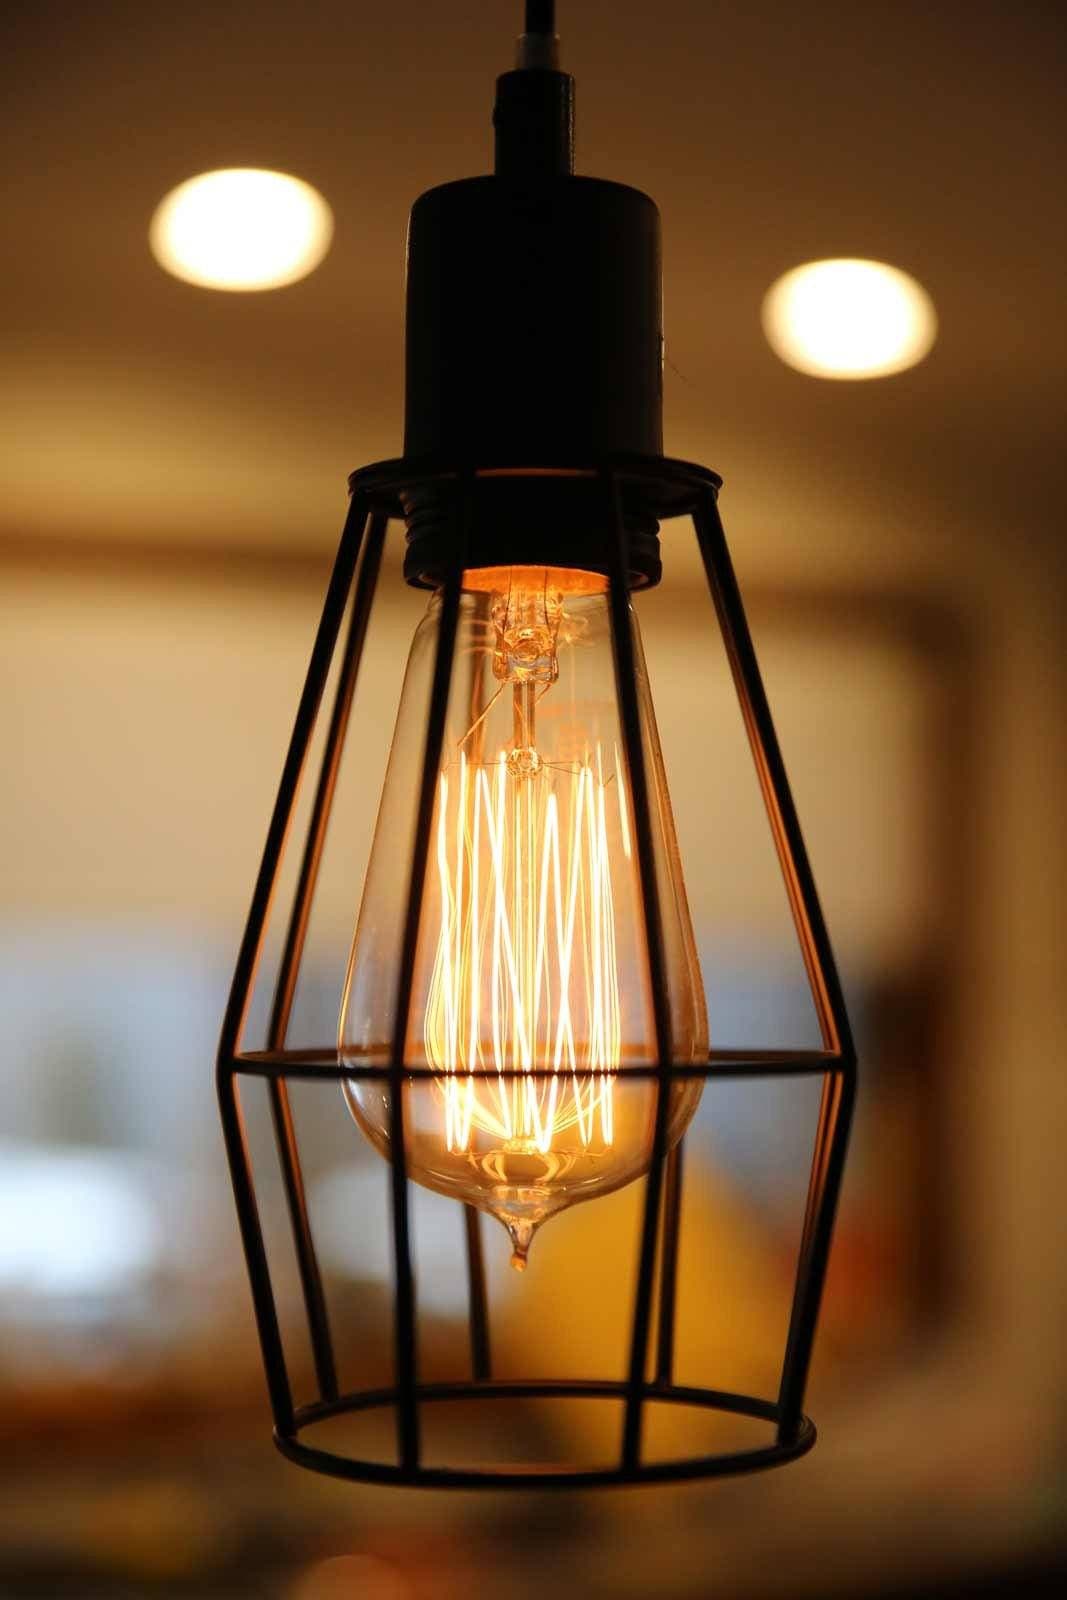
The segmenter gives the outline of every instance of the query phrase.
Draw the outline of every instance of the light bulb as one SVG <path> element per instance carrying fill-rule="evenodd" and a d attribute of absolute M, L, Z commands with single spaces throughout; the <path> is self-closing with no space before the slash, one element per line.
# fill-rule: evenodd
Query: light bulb
<path fill-rule="evenodd" d="M 464 573 L 451 689 L 428 855 L 404 1065 L 429 1068 L 434 1075 L 405 1083 L 404 1121 L 408 1170 L 416 1182 L 492 1213 L 511 1234 L 514 1265 L 522 1268 L 533 1232 L 546 1218 L 577 1202 L 609 1193 L 639 1176 L 651 1162 L 657 1081 L 628 1069 L 655 1065 L 657 1054 L 632 804 L 616 697 L 607 585 L 599 574 L 555 567 L 499 566 Z M 441 599 L 435 594 L 412 644 L 348 971 L 340 1020 L 340 1057 L 352 1069 L 388 1061 L 408 884 L 404 861 L 410 850 Z M 639 633 L 631 612 L 674 1061 L 695 1064 L 708 1056 L 706 1011 Z M 345 1081 L 344 1094 L 360 1128 L 383 1155 L 389 1156 L 389 1085 L 356 1077 Z M 701 1079 L 672 1086 L 668 1128 L 672 1143 L 682 1134 L 700 1096 Z"/>

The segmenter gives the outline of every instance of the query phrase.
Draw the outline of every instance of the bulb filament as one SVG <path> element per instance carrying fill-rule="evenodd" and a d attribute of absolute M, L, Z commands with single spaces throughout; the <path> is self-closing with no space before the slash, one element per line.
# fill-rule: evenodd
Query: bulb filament
<path fill-rule="evenodd" d="M 576 1126 L 582 1149 L 612 1146 L 613 1088 L 622 1050 L 614 904 L 608 849 L 607 789 L 598 745 L 591 760 L 549 772 L 540 765 L 516 775 L 512 750 L 488 766 L 474 764 L 461 749 L 457 773 L 439 775 L 436 855 L 441 918 L 424 1020 L 424 1042 L 428 1063 L 439 1071 L 444 1108 L 444 1138 L 448 1151 L 469 1151 L 477 1130 L 505 1151 L 551 1158 L 557 1134 Z"/>

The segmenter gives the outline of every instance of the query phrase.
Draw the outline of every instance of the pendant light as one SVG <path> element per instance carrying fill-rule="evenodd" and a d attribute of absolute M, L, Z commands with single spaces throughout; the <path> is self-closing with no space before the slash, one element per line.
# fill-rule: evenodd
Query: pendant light
<path fill-rule="evenodd" d="M 553 4 L 529 2 L 516 68 L 497 80 L 495 175 L 442 185 L 416 200 L 408 239 L 405 455 L 352 474 L 350 506 L 288 752 L 222 1031 L 217 1078 L 222 1118 L 279 1449 L 305 1467 L 357 1480 L 454 1486 L 586 1485 L 712 1476 L 769 1466 L 803 1454 L 816 1437 L 802 1404 L 854 1098 L 855 1058 L 842 994 L 722 530 L 715 473 L 663 456 L 659 213 L 642 192 L 573 174 L 573 80 L 559 70 Z M 709 1047 L 706 1007 L 632 593 L 661 577 L 659 522 L 671 517 L 692 522 L 728 656 L 820 1024 L 822 1049 L 724 1051 Z M 765 1399 L 673 1382 L 683 1136 L 707 1078 L 822 1077 L 824 1089 L 779 1392 Z M 480 1214 L 504 1224 L 519 1269 L 539 1227 L 640 1177 L 645 1187 L 626 1376 L 568 1380 L 494 1378 Z M 304 1046 L 289 1039 L 289 1020 L 387 527 L 396 518 L 406 525 L 405 580 L 430 595 L 410 655 L 340 1007 L 337 1047 Z M 341 1391 L 287 1087 L 296 1080 L 336 1081 L 338 1111 L 390 1164 L 396 1377 L 388 1389 Z M 424 1410 L 456 1401 L 611 1401 L 622 1412 L 618 1456 L 608 1463 L 451 1466 L 425 1460 Z M 468 1282 L 471 1377 L 430 1384 L 420 1376 L 409 1179 L 454 1199 Z M 294 1404 L 240 1106 L 240 1082 L 254 1077 L 268 1086 L 318 1389 L 315 1399 Z M 266 1049 L 245 1049 L 242 1037 L 286 837 L 319 714 L 327 730 L 281 956 Z M 643 1452 L 642 1420 L 650 1401 L 734 1413 L 766 1425 L 767 1440 L 746 1450 L 655 1460 Z M 320 1423 L 382 1407 L 396 1418 L 395 1460 L 346 1455 L 316 1439 Z M 321 702 L 347 614 L 332 711 Z"/>

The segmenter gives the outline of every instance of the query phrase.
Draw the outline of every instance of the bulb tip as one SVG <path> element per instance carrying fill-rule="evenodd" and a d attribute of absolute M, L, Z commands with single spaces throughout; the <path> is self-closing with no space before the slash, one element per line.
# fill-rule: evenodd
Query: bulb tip
<path fill-rule="evenodd" d="M 526 1271 L 529 1248 L 537 1225 L 524 1218 L 520 1220 L 509 1220 L 505 1225 L 513 1247 L 510 1263 L 513 1269 L 518 1272 Z"/>

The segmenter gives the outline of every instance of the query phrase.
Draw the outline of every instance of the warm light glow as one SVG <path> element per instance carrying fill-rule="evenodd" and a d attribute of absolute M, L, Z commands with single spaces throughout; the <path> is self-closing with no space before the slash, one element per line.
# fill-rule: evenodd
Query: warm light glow
<path fill-rule="evenodd" d="M 596 749 L 596 768 L 578 763 L 564 778 L 568 793 L 563 816 L 556 792 L 532 777 L 509 783 L 507 758 L 502 752 L 492 771 L 470 767 L 461 752 L 457 792 L 451 805 L 447 773 L 439 783 L 437 845 L 441 923 L 425 1021 L 426 1059 L 443 1072 L 444 1140 L 449 1151 L 469 1149 L 473 1126 L 493 1136 L 508 1150 L 549 1155 L 559 1134 L 575 1126 L 583 1150 L 596 1136 L 605 1148 L 613 1143 L 612 1088 L 621 1050 L 619 985 L 602 756 Z M 552 1077 L 507 1078 L 508 1071 L 530 1074 L 536 1066 L 551 1067 Z"/>
<path fill-rule="evenodd" d="M 785 274 L 769 289 L 762 306 L 763 331 L 775 352 L 786 364 L 811 375 L 842 379 L 872 378 L 900 372 L 924 359 L 936 339 L 937 321 L 934 305 L 923 287 L 907 274 L 881 262 L 857 259 L 830 259 L 805 264 Z"/>
<path fill-rule="evenodd" d="M 150 246 L 158 262 L 171 274 L 200 286 L 232 291 L 250 291 L 281 287 L 303 278 L 318 266 L 328 251 L 333 233 L 333 216 L 324 198 L 303 180 L 278 172 L 247 167 L 206 172 L 179 185 L 162 200 L 153 217 L 149 233 Z"/>

